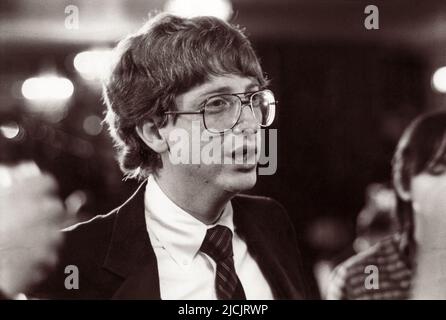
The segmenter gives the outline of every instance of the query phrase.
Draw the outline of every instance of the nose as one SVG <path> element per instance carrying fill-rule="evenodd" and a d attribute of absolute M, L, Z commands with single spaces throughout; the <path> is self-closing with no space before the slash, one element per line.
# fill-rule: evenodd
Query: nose
<path fill-rule="evenodd" d="M 259 125 L 257 121 L 251 108 L 249 103 L 244 103 L 241 107 L 241 113 L 238 121 L 233 130 L 234 133 L 239 134 L 241 133 L 249 135 L 250 134 L 256 134 L 259 128 Z"/>

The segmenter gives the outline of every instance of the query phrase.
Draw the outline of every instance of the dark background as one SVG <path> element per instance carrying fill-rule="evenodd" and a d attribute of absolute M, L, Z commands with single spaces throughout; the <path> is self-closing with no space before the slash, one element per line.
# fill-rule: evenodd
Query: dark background
<path fill-rule="evenodd" d="M 417 115 L 425 111 L 444 108 L 445 97 L 431 88 L 432 72 L 446 64 L 446 3 L 442 1 L 333 1 L 237 0 L 232 2 L 235 14 L 232 21 L 245 27 L 261 59 L 264 70 L 272 80 L 272 88 L 279 101 L 278 115 L 273 127 L 278 129 L 278 170 L 274 176 L 261 176 L 253 193 L 274 197 L 286 206 L 292 218 L 309 264 L 323 257 L 333 257 L 347 250 L 355 236 L 355 218 L 365 203 L 365 187 L 374 182 L 388 182 L 390 178 L 390 161 L 397 141 L 404 127 Z M 0 158 L 31 158 L 57 177 L 64 197 L 76 190 L 83 190 L 89 199 L 83 209 L 84 218 L 110 210 L 126 199 L 136 185 L 133 181 L 124 181 L 115 161 L 112 146 L 105 127 L 98 136 L 89 135 L 83 128 L 84 119 L 92 114 L 102 117 L 105 108 L 101 100 L 99 86 L 84 81 L 73 68 L 72 59 L 76 53 L 97 46 L 113 46 L 121 36 L 139 27 L 150 10 L 163 8 L 164 1 L 29 1 L 22 0 L 0 2 L 0 118 L 4 121 L 14 119 L 21 124 L 21 133 L 2 147 Z M 58 122 L 49 122 L 26 111 L 26 101 L 20 94 L 20 83 L 29 77 L 37 75 L 43 71 L 53 70 L 74 82 L 75 90 L 68 103 L 67 115 Z M 80 30 L 64 30 L 64 7 L 70 4 L 79 5 Z M 364 24 L 366 4 L 376 4 L 380 11 L 379 30 L 365 30 Z M 338 223 L 339 235 L 322 234 L 320 239 L 314 240 L 314 226 L 325 219 Z"/>

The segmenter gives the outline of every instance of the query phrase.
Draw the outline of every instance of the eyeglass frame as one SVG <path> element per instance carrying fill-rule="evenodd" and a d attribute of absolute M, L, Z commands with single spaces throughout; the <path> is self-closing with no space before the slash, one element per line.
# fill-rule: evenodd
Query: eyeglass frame
<path fill-rule="evenodd" d="M 271 125 L 264 125 L 260 124 L 255 115 L 252 104 L 252 96 L 257 93 L 262 92 L 268 91 L 272 94 L 275 99 L 274 94 L 271 90 L 267 89 L 263 89 L 259 90 L 250 92 L 236 93 L 218 94 L 210 96 L 203 101 L 200 105 L 203 105 L 199 110 L 195 111 L 165 111 L 163 115 L 171 115 L 194 114 L 202 114 L 203 122 L 206 130 L 212 133 L 217 134 L 222 134 L 231 130 L 236 126 L 239 121 L 244 107 L 249 106 L 253 115 L 256 120 L 257 124 L 261 127 L 267 127 Z M 206 123 L 204 113 L 205 115 L 205 110 L 207 102 L 211 99 L 223 95 L 228 95 L 235 96 L 239 99 L 241 104 L 239 114 L 237 117 L 237 119 L 231 127 L 218 132 L 208 129 Z M 249 97 L 249 101 L 243 101 L 241 96 L 245 97 L 248 95 Z M 278 100 L 274 100 L 274 106 L 278 105 Z"/>

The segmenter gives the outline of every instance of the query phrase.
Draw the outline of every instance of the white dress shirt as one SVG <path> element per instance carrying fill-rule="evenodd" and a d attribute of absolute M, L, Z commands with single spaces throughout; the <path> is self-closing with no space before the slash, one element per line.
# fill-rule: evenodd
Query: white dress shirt
<path fill-rule="evenodd" d="M 157 259 L 160 284 L 161 298 L 166 300 L 173 299 L 217 299 L 215 288 L 216 263 L 211 258 L 199 250 L 206 234 L 207 229 L 219 224 L 228 227 L 233 233 L 233 245 L 235 269 L 244 289 L 247 299 L 273 299 L 272 291 L 256 262 L 248 252 L 246 244 L 234 231 L 232 205 L 229 201 L 219 220 L 214 225 L 206 225 L 176 205 L 160 188 L 153 176 L 149 176 L 145 192 L 145 216 L 148 233 Z"/>

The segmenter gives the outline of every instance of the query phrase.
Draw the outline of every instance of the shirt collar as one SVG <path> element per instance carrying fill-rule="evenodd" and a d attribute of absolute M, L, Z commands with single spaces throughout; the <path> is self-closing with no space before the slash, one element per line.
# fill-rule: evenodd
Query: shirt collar
<path fill-rule="evenodd" d="M 229 201 L 219 219 L 213 225 L 207 225 L 197 219 L 174 203 L 161 189 L 152 174 L 148 179 L 145 194 L 145 212 L 147 228 L 150 234 L 157 238 L 152 240 L 158 245 L 164 247 L 168 253 L 177 264 L 181 266 L 186 266 L 190 264 L 198 252 L 208 229 L 218 224 L 228 227 L 234 234 L 233 213 L 232 203 Z"/>

